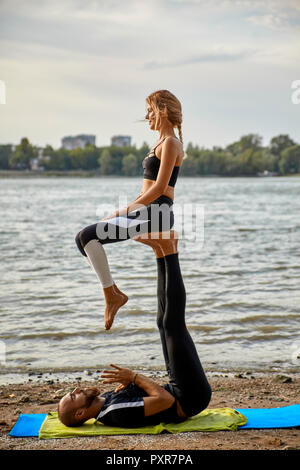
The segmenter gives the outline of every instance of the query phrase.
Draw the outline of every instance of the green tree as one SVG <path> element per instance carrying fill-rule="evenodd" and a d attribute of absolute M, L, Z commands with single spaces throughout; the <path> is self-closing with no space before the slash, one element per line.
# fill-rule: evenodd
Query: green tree
<path fill-rule="evenodd" d="M 94 145 L 88 143 L 85 148 L 85 166 L 87 170 L 94 170 L 98 168 L 99 166 L 98 160 L 100 155 L 99 149 Z"/>
<path fill-rule="evenodd" d="M 10 165 L 9 164 L 9 157 L 12 151 L 12 145 L 8 144 L 9 145 L 0 145 L 0 169 L 9 169 Z"/>
<path fill-rule="evenodd" d="M 249 148 L 248 148 L 240 155 L 239 159 L 241 167 L 241 174 L 246 175 L 255 175 L 262 170 L 261 161 L 261 155 L 262 155 L 260 150 L 256 150 Z"/>
<path fill-rule="evenodd" d="M 112 174 L 113 171 L 112 158 L 110 151 L 107 149 L 102 150 L 102 151 L 98 160 L 99 165 L 100 169 L 100 173 L 103 175 L 107 175 Z"/>
<path fill-rule="evenodd" d="M 281 156 L 281 152 L 286 148 L 296 145 L 296 143 L 286 134 L 282 134 L 277 136 L 276 136 L 271 139 L 269 147 L 272 154 L 277 156 L 279 157 Z"/>
<path fill-rule="evenodd" d="M 278 161 L 279 161 L 278 157 L 271 152 L 270 148 L 267 147 L 262 150 L 261 155 L 261 171 L 264 172 L 262 171 L 278 172 Z"/>
<path fill-rule="evenodd" d="M 14 152 L 9 155 L 9 163 L 10 167 L 18 169 L 30 169 L 30 159 L 37 158 L 38 154 L 37 150 L 32 146 L 27 138 L 22 138 L 20 144 L 16 148 Z"/>
<path fill-rule="evenodd" d="M 281 173 L 283 174 L 292 173 L 296 173 L 300 172 L 300 145 L 295 145 L 284 149 L 281 153 L 281 157 L 279 163 L 279 168 Z"/>
<path fill-rule="evenodd" d="M 262 137 L 257 134 L 247 134 L 249 135 L 242 136 L 239 141 L 233 143 L 227 146 L 225 150 L 226 150 L 232 153 L 233 155 L 238 156 L 242 154 L 246 149 L 258 150 L 262 148 Z"/>
<path fill-rule="evenodd" d="M 129 176 L 135 176 L 137 173 L 137 159 L 136 155 L 130 153 L 126 155 L 125 155 L 122 160 L 122 170 L 124 175 Z"/>
<path fill-rule="evenodd" d="M 181 175 L 188 176 L 196 176 L 197 174 L 198 167 L 196 159 L 190 156 L 187 156 L 183 161 L 181 166 L 180 173 Z"/>

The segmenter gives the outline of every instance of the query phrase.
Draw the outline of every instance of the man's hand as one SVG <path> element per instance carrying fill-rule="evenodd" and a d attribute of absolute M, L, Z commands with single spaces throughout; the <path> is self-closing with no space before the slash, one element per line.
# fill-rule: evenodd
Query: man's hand
<path fill-rule="evenodd" d="M 123 368 L 113 364 L 109 365 L 117 370 L 103 370 L 102 374 L 99 377 L 104 378 L 103 383 L 113 383 L 117 382 L 124 386 L 123 388 L 129 385 L 134 379 L 135 375 L 134 371 L 131 370 L 126 368 Z M 118 391 L 122 388 L 118 387 L 115 391 L 118 390 Z"/>
<path fill-rule="evenodd" d="M 118 385 L 114 391 L 116 393 L 124 389 L 125 387 L 126 389 L 125 385 L 120 384 L 119 387 Z"/>

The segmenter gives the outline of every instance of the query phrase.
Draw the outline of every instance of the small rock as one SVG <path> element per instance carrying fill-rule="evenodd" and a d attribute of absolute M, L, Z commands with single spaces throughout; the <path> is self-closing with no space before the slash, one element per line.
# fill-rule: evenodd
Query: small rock
<path fill-rule="evenodd" d="M 88 375 L 88 376 L 92 375 L 92 372 L 88 370 L 84 370 L 84 374 Z"/>
<path fill-rule="evenodd" d="M 266 438 L 264 439 L 264 443 L 267 443 L 265 444 L 273 446 L 277 447 L 281 446 L 283 443 L 280 438 L 274 437 L 270 437 L 272 438 Z"/>
<path fill-rule="evenodd" d="M 68 393 L 65 389 L 60 389 L 58 390 L 54 393 L 53 398 L 55 399 L 59 398 L 60 399 Z"/>
<path fill-rule="evenodd" d="M 25 394 L 23 395 L 22 395 L 18 401 L 19 403 L 23 403 L 31 401 L 30 400 L 30 399 L 29 395 Z"/>
<path fill-rule="evenodd" d="M 292 382 L 292 378 L 288 376 L 282 375 L 277 375 L 273 380 L 273 382 L 280 383 L 290 383 Z"/>
<path fill-rule="evenodd" d="M 244 378 L 242 374 L 240 373 L 238 373 L 233 376 L 236 378 Z"/>

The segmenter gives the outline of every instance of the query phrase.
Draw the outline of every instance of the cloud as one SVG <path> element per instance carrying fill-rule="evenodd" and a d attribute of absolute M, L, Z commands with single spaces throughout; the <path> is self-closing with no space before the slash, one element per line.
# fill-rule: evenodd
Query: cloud
<path fill-rule="evenodd" d="M 250 117 L 259 128 L 270 127 L 285 105 L 284 87 L 297 77 L 300 36 L 294 33 L 299 17 L 300 1 L 254 0 L 150 0 L 144 2 L 138 0 L 40 0 L 0 0 L 0 78 L 7 83 L 7 102 L 4 115 L 0 116 L 1 140 L 15 142 L 24 134 L 36 142 L 60 143 L 60 137 L 66 133 L 99 133 L 101 142 L 109 142 L 114 132 L 132 133 L 139 142 L 149 139 L 148 130 L 131 123 L 144 114 L 144 97 L 154 89 L 167 88 L 182 97 L 186 115 L 190 120 L 186 130 L 192 140 L 198 131 L 200 114 L 205 125 L 207 115 L 211 120 L 211 143 L 216 144 L 216 130 L 225 129 L 221 135 L 230 140 L 226 132 L 238 134 L 241 127 L 245 127 Z M 238 116 L 243 112 L 243 119 L 237 118 L 233 125 L 228 116 L 228 108 Z M 270 95 L 276 104 L 275 113 L 270 103 Z M 296 127 L 295 120 L 289 119 L 289 127 Z M 263 118 L 260 112 L 262 107 L 267 111 Z M 250 94 L 245 94 L 244 89 L 250 90 Z M 205 130 L 202 138 L 208 138 Z"/>
<path fill-rule="evenodd" d="M 179 59 L 159 61 L 155 60 L 148 61 L 144 63 L 142 68 L 147 69 L 152 69 L 171 68 L 202 63 L 220 63 L 243 60 L 247 58 L 252 56 L 253 51 L 249 50 L 242 50 L 238 51 L 228 50 L 224 50 L 224 47 L 216 46 L 213 48 L 211 48 L 199 53 L 200 54 L 195 54 L 189 57 Z"/>
<path fill-rule="evenodd" d="M 294 17 L 291 17 L 284 13 L 268 13 L 268 14 L 248 16 L 248 21 L 256 25 L 260 26 L 274 30 L 283 30 L 287 31 L 294 27 L 300 29 L 300 16 L 298 19 Z"/>

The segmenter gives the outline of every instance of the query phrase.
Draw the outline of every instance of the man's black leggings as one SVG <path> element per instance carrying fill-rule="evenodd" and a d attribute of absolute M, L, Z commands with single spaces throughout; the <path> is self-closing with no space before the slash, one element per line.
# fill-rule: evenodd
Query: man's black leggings
<path fill-rule="evenodd" d="M 211 388 L 208 382 L 197 353 L 195 346 L 186 326 L 185 319 L 185 314 L 186 294 L 179 263 L 178 253 L 174 253 L 161 258 L 156 258 L 158 274 L 157 283 L 158 312 L 157 317 L 157 324 L 159 329 L 166 366 L 170 381 L 166 388 L 179 401 L 184 413 L 188 416 L 192 416 L 198 414 L 208 406 L 211 398 Z"/>

